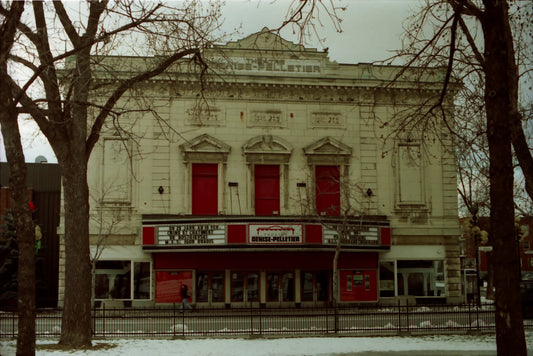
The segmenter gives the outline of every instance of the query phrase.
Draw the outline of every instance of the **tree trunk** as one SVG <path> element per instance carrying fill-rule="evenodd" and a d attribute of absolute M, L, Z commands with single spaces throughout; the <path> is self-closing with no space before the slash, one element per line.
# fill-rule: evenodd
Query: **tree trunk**
<path fill-rule="evenodd" d="M 508 66 L 509 52 L 514 50 L 508 40 L 505 21 L 508 21 L 507 3 L 503 1 L 484 0 L 486 10 L 483 24 L 485 39 L 485 68 L 486 78 L 485 99 L 487 118 L 488 141 L 490 156 L 490 188 L 491 210 L 490 238 L 493 248 L 492 257 L 495 289 L 495 311 L 497 350 L 499 355 L 527 355 L 522 316 L 518 272 L 519 257 L 517 252 L 514 219 L 513 184 L 513 174 L 510 123 L 511 106 L 508 94 L 509 90 L 509 80 L 512 75 Z"/>
<path fill-rule="evenodd" d="M 35 317 L 36 313 L 35 290 L 35 232 L 28 203 L 28 190 L 26 184 L 26 167 L 17 120 L 18 116 L 16 111 L 13 107 L 12 98 L 8 85 L 4 80 L 0 80 L 0 123 L 7 158 L 10 171 L 9 177 L 14 221 L 17 236 L 18 254 L 18 269 L 17 274 L 18 296 L 17 300 L 18 316 L 18 322 L 17 355 L 35 355 Z M 7 71 L 4 63 L 2 70 L 2 77 L 7 76 Z"/>
<path fill-rule="evenodd" d="M 487 272 L 487 280 L 486 299 L 489 300 L 493 300 L 495 299 L 494 288 L 494 269 L 493 265 L 490 261 L 492 260 L 492 252 L 487 252 L 487 259 L 489 262 L 487 266 L 488 271 Z"/>
<path fill-rule="evenodd" d="M 86 176 L 86 160 L 77 160 L 61 166 L 63 181 L 65 237 L 65 289 L 60 344 L 74 348 L 85 348 L 91 346 L 92 331 L 91 314 L 91 272 L 89 242 L 89 219 L 88 186 Z"/>

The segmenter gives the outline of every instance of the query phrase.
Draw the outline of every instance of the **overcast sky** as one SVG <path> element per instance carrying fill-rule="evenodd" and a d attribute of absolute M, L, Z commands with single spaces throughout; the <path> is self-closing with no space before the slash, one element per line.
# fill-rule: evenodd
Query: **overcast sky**
<path fill-rule="evenodd" d="M 332 0 L 337 7 L 345 7 L 346 11 L 339 11 L 338 14 L 342 19 L 341 25 L 342 33 L 337 33 L 330 20 L 323 10 L 321 13 L 321 20 L 324 27 L 317 27 L 320 37 L 324 39 L 324 46 L 329 48 L 329 59 L 342 63 L 350 63 L 371 62 L 383 60 L 391 56 L 391 51 L 401 48 L 400 37 L 402 33 L 402 25 L 420 2 L 416 0 Z M 225 28 L 229 31 L 242 25 L 240 32 L 245 36 L 260 31 L 263 27 L 276 28 L 280 26 L 285 17 L 292 0 L 227 0 L 223 10 Z M 298 42 L 298 38 L 288 29 L 282 33 L 283 37 L 294 42 Z M 309 47 L 317 47 L 322 50 L 315 37 Z"/>
<path fill-rule="evenodd" d="M 401 47 L 400 37 L 402 33 L 402 26 L 420 1 L 412 0 L 331 0 L 335 5 L 347 9 L 337 13 L 342 20 L 341 25 L 342 32 L 338 33 L 325 12 L 321 11 L 321 20 L 323 27 L 317 26 L 318 36 L 324 40 L 323 47 L 315 37 L 311 37 L 305 47 L 313 47 L 321 50 L 326 46 L 329 50 L 329 59 L 341 63 L 353 63 L 372 62 L 384 60 L 391 56 L 393 51 Z M 259 31 L 264 27 L 275 28 L 279 27 L 285 18 L 292 0 L 226 0 L 223 8 L 224 28 L 226 32 L 231 33 L 238 29 L 239 33 L 234 35 L 231 40 L 242 38 Z M 48 147 L 44 138 L 31 133 L 36 127 L 25 122 L 23 131 L 26 162 L 34 162 L 37 156 L 42 155 L 46 157 L 49 162 L 57 162 L 52 150 Z M 298 37 L 292 34 L 291 28 L 287 28 L 282 34 L 284 38 L 293 42 L 298 42 Z M 2 143 L 0 147 L 0 161 L 6 161 Z"/>

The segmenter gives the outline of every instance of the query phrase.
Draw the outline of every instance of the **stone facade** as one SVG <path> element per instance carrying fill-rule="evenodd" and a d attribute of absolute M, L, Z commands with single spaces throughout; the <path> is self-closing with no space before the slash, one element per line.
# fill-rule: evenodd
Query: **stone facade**
<path fill-rule="evenodd" d="M 399 117 L 414 117 L 428 99 L 439 95 L 444 74 L 441 69 L 411 68 L 403 72 L 401 67 L 364 64 L 340 64 L 329 61 L 327 53 L 289 43 L 265 29 L 242 40 L 206 50 L 203 56 L 217 74 L 208 76 L 201 89 L 197 74 L 184 65 L 172 67 L 167 73 L 137 87 L 123 105 L 129 109 L 105 128 L 89 163 L 92 214 L 91 227 L 92 252 L 97 257 L 95 301 L 121 299 L 136 305 L 179 302 L 178 286 L 188 284 L 192 300 L 200 306 L 293 305 L 319 305 L 335 299 L 341 302 L 393 302 L 405 298 L 421 301 L 438 300 L 457 303 L 461 299 L 455 164 L 452 143 L 442 126 L 431 132 L 420 129 L 419 140 L 400 128 Z M 154 58 L 106 57 L 101 63 L 114 71 L 94 70 L 102 86 L 114 84 L 127 74 L 143 68 Z M 332 266 L 336 243 L 340 240 L 339 272 L 340 289 L 334 292 Z M 112 295 L 119 276 L 124 277 L 129 285 L 124 293 Z M 328 197 L 321 197 L 324 181 L 335 187 Z M 274 189 L 263 193 L 261 182 Z M 333 172 L 326 178 L 320 172 Z"/>

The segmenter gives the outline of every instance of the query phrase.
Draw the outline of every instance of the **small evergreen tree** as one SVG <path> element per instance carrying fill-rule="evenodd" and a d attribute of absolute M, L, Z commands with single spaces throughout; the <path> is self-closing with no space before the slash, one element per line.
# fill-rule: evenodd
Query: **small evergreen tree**
<path fill-rule="evenodd" d="M 16 305 L 17 291 L 17 272 L 18 250 L 13 216 L 10 209 L 6 209 L 6 215 L 3 216 L 4 223 L 0 225 L 0 307 L 12 306 Z"/>

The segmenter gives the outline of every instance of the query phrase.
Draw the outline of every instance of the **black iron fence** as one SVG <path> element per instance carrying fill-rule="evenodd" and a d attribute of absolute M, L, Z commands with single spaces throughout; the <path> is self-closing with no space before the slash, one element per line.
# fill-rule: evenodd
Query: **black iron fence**
<path fill-rule="evenodd" d="M 493 305 L 449 305 L 407 306 L 399 305 L 383 307 L 369 306 L 354 307 L 294 308 L 273 309 L 269 308 L 215 309 L 200 309 L 181 313 L 178 304 L 171 308 L 152 308 L 94 309 L 92 317 L 94 337 L 125 336 L 170 337 L 203 336 L 251 336 L 284 335 L 296 336 L 333 334 L 346 335 L 386 335 L 428 333 L 479 331 L 490 331 L 495 329 Z M 62 310 L 40 311 L 36 319 L 36 332 L 38 337 L 56 337 L 60 335 Z M 18 318 L 15 312 L 0 312 L 0 338 L 16 337 Z M 533 320 L 525 320 L 525 327 L 533 329 Z"/>

